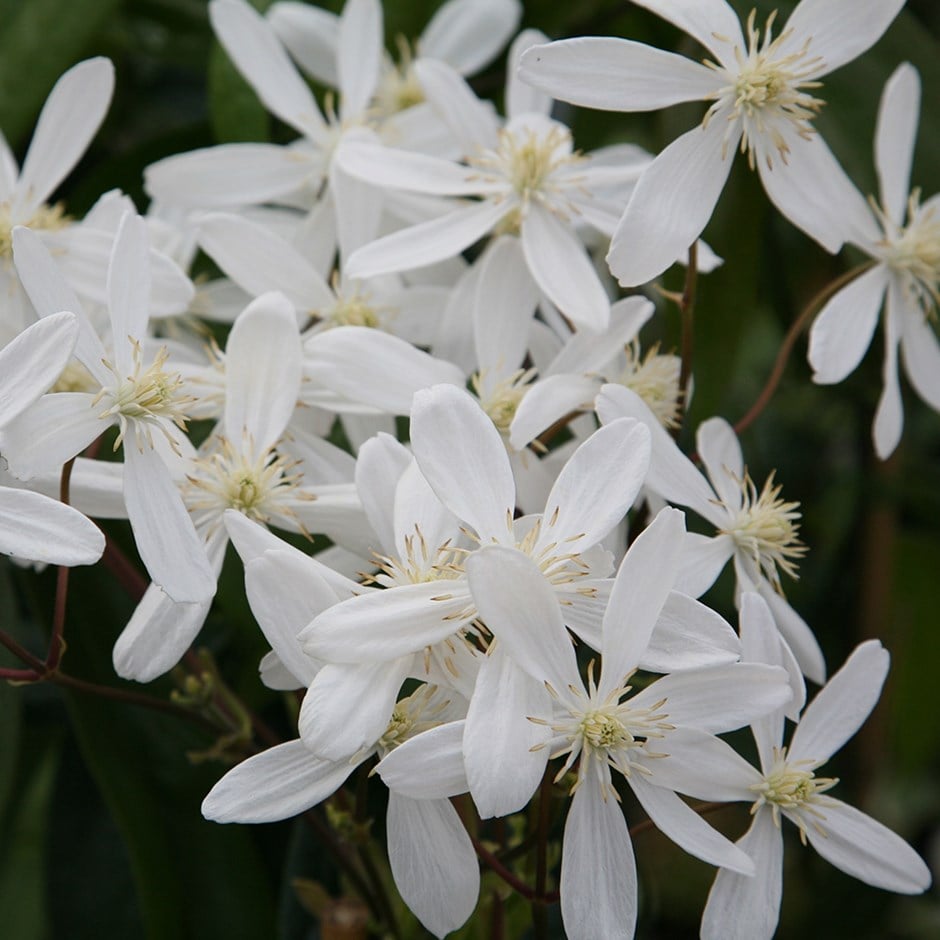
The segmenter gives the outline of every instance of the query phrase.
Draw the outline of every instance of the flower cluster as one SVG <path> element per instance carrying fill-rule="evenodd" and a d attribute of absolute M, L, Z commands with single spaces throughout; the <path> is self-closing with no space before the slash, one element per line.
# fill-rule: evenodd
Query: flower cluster
<path fill-rule="evenodd" d="M 298 736 L 232 767 L 204 799 L 203 815 L 223 823 L 283 820 L 330 799 L 360 767 L 386 785 L 388 865 L 400 896 L 427 929 L 443 938 L 474 914 L 480 889 L 478 822 L 523 813 L 534 799 L 566 807 L 557 888 L 567 936 L 589 940 L 634 936 L 639 883 L 627 818 L 636 804 L 671 841 L 718 870 L 702 919 L 703 938 L 771 938 L 781 904 L 784 818 L 826 860 L 868 884 L 911 895 L 929 887 L 929 868 L 902 838 L 839 799 L 824 766 L 874 709 L 889 666 L 880 641 L 863 642 L 829 680 L 820 642 L 784 593 L 806 555 L 799 505 L 774 474 L 748 467 L 734 427 L 716 415 L 695 428 L 694 459 L 680 448 L 694 370 L 687 349 L 679 357 L 639 338 L 661 298 L 654 283 L 674 262 L 689 263 L 682 312 L 690 317 L 695 281 L 723 262 L 700 239 L 739 150 L 776 209 L 830 254 L 850 243 L 872 260 L 819 306 L 808 349 L 815 382 L 838 383 L 858 365 L 884 310 L 884 387 L 874 421 L 874 449 L 887 458 L 903 430 L 897 350 L 915 391 L 940 412 L 940 350 L 932 324 L 940 298 L 940 202 L 908 188 L 920 92 L 915 68 L 901 64 L 884 89 L 874 142 L 880 199 L 865 201 L 815 128 L 828 75 L 878 42 L 904 0 L 802 0 L 787 21 L 740 22 L 724 0 L 638 0 L 705 48 L 701 63 L 629 39 L 579 38 L 557 42 L 520 24 L 518 0 L 448 0 L 396 63 L 386 54 L 380 0 L 348 0 L 338 17 L 298 3 L 275 3 L 264 17 L 245 0 L 210 0 L 211 27 L 232 63 L 293 139 L 286 143 L 231 143 L 164 158 L 146 170 L 147 215 L 120 191 L 105 192 L 82 220 L 46 201 L 80 158 L 107 112 L 114 82 L 111 62 L 97 57 L 66 71 L 48 99 L 20 174 L 5 152 L 0 184 L 0 453 L 0 553 L 63 566 L 97 563 L 106 542 L 94 520 L 127 518 L 150 583 L 112 650 L 117 675 L 144 683 L 170 672 L 189 651 L 210 611 L 229 541 L 241 559 L 249 605 L 270 649 L 259 668 L 266 687 L 298 692 Z M 700 123 L 654 156 L 631 144 L 581 151 L 553 100 L 609 111 L 644 111 L 703 100 Z M 734 844 L 689 799 L 750 804 L 751 828 Z M 507 47 L 503 115 L 467 81 Z M 731 561 L 739 629 L 701 599 Z M 751 765 L 721 735 L 750 726 L 758 760 Z M 807 705 L 805 679 L 822 687 Z"/>

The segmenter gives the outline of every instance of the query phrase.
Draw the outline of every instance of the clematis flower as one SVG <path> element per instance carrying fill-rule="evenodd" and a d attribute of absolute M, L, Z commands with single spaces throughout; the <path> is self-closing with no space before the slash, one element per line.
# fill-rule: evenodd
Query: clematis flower
<path fill-rule="evenodd" d="M 739 148 L 759 175 L 769 197 L 783 215 L 834 254 L 846 240 L 844 216 L 857 210 L 860 199 L 812 123 L 822 104 L 819 79 L 860 55 L 879 39 L 904 4 L 904 0 L 802 0 L 775 36 L 773 13 L 761 31 L 752 11 L 744 31 L 727 0 L 637 0 L 638 5 L 651 10 L 690 34 L 714 57 L 701 63 L 636 42 L 614 38 L 582 38 L 565 40 L 529 50 L 521 60 L 521 78 L 565 101 L 600 109 L 626 112 L 653 110 L 682 102 L 701 100 L 711 103 L 701 124 L 677 139 L 658 155 L 639 180 L 612 240 L 607 262 L 622 285 L 635 286 L 655 278 L 697 239 L 710 218 L 729 173 L 734 152 Z"/>
<path fill-rule="evenodd" d="M 905 63 L 892 74 L 882 94 L 875 136 L 875 161 L 879 179 L 880 201 L 870 200 L 856 220 L 846 220 L 846 233 L 876 263 L 831 298 L 816 318 L 811 329 L 808 357 L 817 383 L 830 384 L 843 380 L 860 362 L 871 341 L 879 313 L 883 309 L 885 334 L 882 392 L 873 424 L 874 449 L 885 460 L 898 444 L 904 423 L 898 375 L 898 356 L 900 350 L 907 375 L 918 394 L 933 408 L 940 411 L 940 347 L 930 324 L 940 303 L 940 194 L 921 203 L 918 188 L 908 194 L 920 99 L 920 81 L 915 68 Z M 857 230 L 863 237 L 849 235 Z"/>

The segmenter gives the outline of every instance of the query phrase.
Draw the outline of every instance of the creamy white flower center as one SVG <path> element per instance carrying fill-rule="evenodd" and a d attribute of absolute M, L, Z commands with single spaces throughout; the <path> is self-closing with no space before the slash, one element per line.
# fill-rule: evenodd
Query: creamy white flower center
<path fill-rule="evenodd" d="M 413 67 L 413 53 L 406 38 L 400 35 L 395 39 L 399 52 L 399 62 L 395 64 L 388 60 L 379 81 L 375 96 L 376 105 L 383 115 L 389 116 L 423 102 L 425 98 L 423 89 Z"/>
<path fill-rule="evenodd" d="M 801 840 L 805 843 L 807 826 L 811 825 L 820 833 L 825 834 L 820 822 L 826 818 L 819 807 L 826 805 L 826 799 L 821 795 L 839 783 L 837 778 L 817 778 L 812 770 L 818 762 L 810 760 L 787 762 L 786 748 L 774 748 L 775 762 L 761 782 L 750 787 L 757 797 L 751 808 L 752 815 L 765 805 L 770 806 L 775 824 L 779 827 L 781 811 L 785 813 L 799 827 Z"/>
<path fill-rule="evenodd" d="M 380 572 L 368 579 L 385 587 L 455 579 L 464 576 L 462 560 L 464 551 L 452 547 L 448 541 L 437 547 L 429 545 L 420 527 L 416 523 L 413 533 L 404 537 L 404 553 L 398 557 L 374 553 Z"/>
<path fill-rule="evenodd" d="M 14 218 L 11 206 L 9 202 L 0 203 L 0 259 L 12 258 L 12 229 L 19 224 L 31 229 L 50 231 L 61 229 L 68 225 L 71 220 L 66 214 L 62 202 L 51 205 L 41 204 L 28 219 Z"/>
<path fill-rule="evenodd" d="M 520 369 L 490 387 L 484 372 L 475 373 L 471 378 L 471 385 L 479 400 L 481 406 L 504 438 L 508 436 L 510 427 L 520 403 L 529 389 L 529 384 L 535 376 L 535 370 Z"/>
<path fill-rule="evenodd" d="M 293 471 L 295 465 L 271 449 L 262 454 L 244 453 L 238 450 L 226 439 L 221 439 L 219 451 L 198 458 L 188 479 L 189 485 L 183 494 L 189 510 L 197 515 L 197 521 L 202 522 L 201 514 L 220 520 L 226 509 L 234 509 L 259 522 L 268 522 L 273 514 L 294 516 L 289 502 L 296 500 L 314 500 L 314 495 L 297 490 L 301 476 Z"/>
<path fill-rule="evenodd" d="M 114 446 L 116 451 L 126 434 L 128 422 L 134 422 L 145 434 L 152 448 L 151 430 L 155 428 L 163 433 L 173 448 L 177 450 L 176 440 L 170 432 L 170 424 L 185 430 L 187 418 L 186 408 L 194 402 L 193 398 L 182 393 L 183 382 L 179 374 L 167 372 L 164 368 L 168 357 L 167 348 L 162 346 L 151 365 L 143 367 L 141 342 L 129 338 L 133 349 L 132 358 L 133 370 L 130 376 L 121 376 L 114 365 L 104 360 L 105 367 L 114 374 L 117 383 L 101 390 L 93 401 L 93 406 L 103 401 L 109 404 L 100 415 L 101 419 L 115 418 L 119 425 L 119 434 Z"/>
<path fill-rule="evenodd" d="M 422 684 L 415 692 L 397 702 L 385 731 L 377 743 L 380 758 L 384 756 L 409 738 L 439 725 L 441 713 L 448 705 L 450 701 L 439 699 L 437 686 Z"/>
<path fill-rule="evenodd" d="M 657 343 L 642 357 L 638 341 L 625 348 L 627 363 L 618 381 L 641 397 L 663 426 L 670 430 L 679 426 L 681 413 L 679 381 L 681 363 L 677 356 L 659 353 Z"/>
<path fill-rule="evenodd" d="M 751 558 L 754 563 L 775 586 L 779 587 L 778 567 L 791 577 L 798 578 L 796 561 L 804 556 L 807 548 L 798 539 L 800 514 L 798 502 L 787 502 L 779 498 L 781 486 L 774 483 L 774 472 L 769 475 L 760 493 L 745 469 L 744 480 L 735 479 L 741 489 L 742 501 L 739 510 L 730 510 L 733 519 L 718 533 L 730 535 L 737 546 Z"/>
<path fill-rule="evenodd" d="M 920 204 L 920 189 L 911 191 L 907 207 L 907 225 L 900 228 L 894 225 L 880 207 L 873 205 L 885 231 L 885 238 L 879 247 L 881 259 L 894 271 L 907 276 L 907 284 L 927 315 L 931 315 L 940 304 L 940 215 L 935 206 L 924 209 Z"/>
<path fill-rule="evenodd" d="M 329 308 L 311 311 L 311 315 L 320 320 L 320 329 L 341 326 L 356 326 L 372 328 L 379 328 L 382 324 L 384 316 L 392 312 L 390 309 L 381 307 L 373 301 L 372 293 L 355 284 L 344 289 L 340 285 L 338 277 L 334 275 L 333 286 L 336 297 L 336 304 Z"/>
<path fill-rule="evenodd" d="M 728 83 L 715 94 L 715 102 L 706 114 L 704 124 L 713 118 L 727 120 L 728 128 L 725 139 L 725 150 L 739 127 L 741 152 L 746 153 L 752 170 L 758 158 L 772 168 L 775 152 L 785 163 L 789 150 L 786 133 L 794 131 L 801 137 L 809 138 L 813 132 L 812 121 L 825 103 L 808 92 L 821 86 L 820 82 L 810 80 L 810 76 L 817 74 L 823 60 L 810 54 L 811 38 L 795 51 L 785 49 L 793 32 L 787 29 L 774 39 L 771 32 L 777 11 L 769 16 L 763 32 L 756 26 L 756 10 L 752 10 L 746 24 L 747 49 L 734 45 L 735 71 L 709 61 L 704 64 L 728 77 Z"/>

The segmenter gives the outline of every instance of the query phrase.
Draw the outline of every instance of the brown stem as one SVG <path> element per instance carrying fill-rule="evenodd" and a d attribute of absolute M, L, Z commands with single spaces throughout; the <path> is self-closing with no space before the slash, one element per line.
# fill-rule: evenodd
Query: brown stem
<path fill-rule="evenodd" d="M 679 301 L 681 324 L 679 388 L 684 412 L 687 406 L 687 392 L 692 370 L 694 339 L 694 321 L 693 317 L 697 286 L 697 241 L 689 247 L 685 282 L 683 292 Z"/>
<path fill-rule="evenodd" d="M 62 565 L 58 567 L 52 630 L 48 650 L 45 662 L 47 671 L 52 673 L 57 669 L 64 651 L 64 632 L 70 567 Z M 70 481 L 75 459 L 74 457 L 63 465 L 60 482 L 59 500 L 67 506 L 70 500 Z"/>
<path fill-rule="evenodd" d="M 735 433 L 740 434 L 758 418 L 771 399 L 783 375 L 790 355 L 797 339 L 819 310 L 836 292 L 873 266 L 877 262 L 871 261 L 854 268 L 832 281 L 812 298 L 791 325 L 779 350 L 771 372 L 764 387 L 749 410 L 734 426 Z"/>
<path fill-rule="evenodd" d="M 101 560 L 135 603 L 139 602 L 143 597 L 149 585 L 148 581 L 111 538 L 106 538 L 106 546 Z"/>

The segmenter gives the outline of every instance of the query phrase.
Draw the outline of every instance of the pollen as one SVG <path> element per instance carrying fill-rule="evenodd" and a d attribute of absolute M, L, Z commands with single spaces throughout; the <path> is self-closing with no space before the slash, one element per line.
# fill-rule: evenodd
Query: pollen
<path fill-rule="evenodd" d="M 882 260 L 894 271 L 906 276 L 908 288 L 922 308 L 926 316 L 933 316 L 940 303 L 940 213 L 935 205 L 925 207 L 920 204 L 921 191 L 915 188 L 910 195 L 907 207 L 907 225 L 900 228 L 892 224 L 886 213 L 878 205 L 873 206 L 885 231 L 885 238 L 879 247 Z"/>
<path fill-rule="evenodd" d="M 368 579 L 385 587 L 452 580 L 463 576 L 462 559 L 464 552 L 451 546 L 448 542 L 436 547 L 429 545 L 420 527 L 416 523 L 413 533 L 404 537 L 404 552 L 398 557 L 374 554 L 380 572 Z M 438 599 L 447 600 L 451 597 L 442 591 Z"/>
<path fill-rule="evenodd" d="M 504 438 L 508 437 L 510 427 L 520 404 L 528 390 L 529 384 L 535 376 L 535 370 L 518 370 L 509 376 L 494 383 L 488 382 L 485 372 L 475 373 L 471 378 L 471 385 L 480 402 L 481 407 L 491 419 L 499 432 Z"/>
<path fill-rule="evenodd" d="M 650 348 L 645 356 L 641 355 L 639 344 L 636 340 L 625 349 L 627 363 L 618 381 L 639 395 L 664 427 L 668 429 L 679 427 L 681 416 L 681 398 L 679 384 L 681 362 L 677 356 L 660 353 L 658 343 Z"/>
<path fill-rule="evenodd" d="M 9 202 L 0 203 L 0 258 L 12 258 L 12 229 L 19 224 L 34 230 L 47 231 L 53 231 L 66 227 L 72 219 L 65 213 L 64 205 L 60 202 L 51 205 L 41 204 L 28 219 L 22 219 L 14 218 L 11 206 Z"/>
<path fill-rule="evenodd" d="M 715 102 L 705 116 L 704 125 L 717 116 L 728 121 L 725 148 L 737 129 L 741 129 L 740 148 L 753 170 L 758 158 L 772 168 L 775 154 L 785 163 L 789 152 L 786 131 L 794 131 L 806 140 L 814 133 L 812 122 L 825 103 L 810 93 L 822 84 L 809 78 L 818 72 L 823 60 L 810 54 L 810 38 L 797 51 L 784 51 L 793 31 L 785 30 L 775 38 L 771 34 L 777 10 L 769 16 L 763 32 L 756 25 L 756 10 L 752 10 L 746 23 L 747 50 L 735 45 L 733 52 L 737 68 L 734 72 L 707 60 L 705 65 L 727 76 L 730 82 L 715 94 Z"/>

